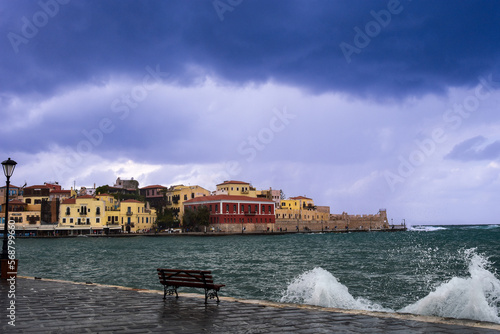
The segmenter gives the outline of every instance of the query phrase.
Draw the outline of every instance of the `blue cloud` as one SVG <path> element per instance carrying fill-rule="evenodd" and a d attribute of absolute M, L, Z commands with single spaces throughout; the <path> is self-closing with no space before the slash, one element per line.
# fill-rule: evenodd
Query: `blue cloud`
<path fill-rule="evenodd" d="M 476 136 L 460 143 L 454 146 L 451 152 L 444 157 L 447 159 L 463 161 L 490 160 L 497 160 L 500 156 L 500 141 L 498 140 L 488 144 L 486 144 L 488 140 L 482 136 Z"/>

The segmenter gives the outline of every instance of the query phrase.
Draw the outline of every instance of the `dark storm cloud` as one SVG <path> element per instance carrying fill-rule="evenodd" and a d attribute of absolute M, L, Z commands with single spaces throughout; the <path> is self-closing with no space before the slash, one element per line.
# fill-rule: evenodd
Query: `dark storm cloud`
<path fill-rule="evenodd" d="M 140 78 L 146 66 L 158 66 L 171 74 L 169 80 L 188 86 L 200 75 L 211 74 L 237 84 L 273 81 L 317 92 L 340 91 L 360 96 L 399 97 L 444 91 L 451 86 L 474 86 L 477 82 L 477 77 L 497 71 L 500 45 L 497 41 L 500 31 L 498 23 L 500 3 L 493 1 L 462 1 L 458 2 L 412 1 L 233 1 L 231 6 L 227 1 L 70 1 L 42 0 L 38 2 L 3 2 L 0 6 L 2 14 L 1 32 L 0 91 L 15 93 L 50 93 L 72 85 L 104 83 L 116 73 Z"/>
<path fill-rule="evenodd" d="M 444 157 L 448 159 L 463 161 L 490 160 L 497 160 L 500 156 L 500 141 L 496 141 L 487 144 L 487 138 L 480 136 L 476 136 L 460 143 L 456 145 L 449 154 Z"/>

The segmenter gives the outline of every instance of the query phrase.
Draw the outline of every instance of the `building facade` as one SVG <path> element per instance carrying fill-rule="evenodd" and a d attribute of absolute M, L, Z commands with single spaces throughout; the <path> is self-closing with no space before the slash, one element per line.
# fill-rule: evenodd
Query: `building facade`
<path fill-rule="evenodd" d="M 166 192 L 166 208 L 173 210 L 174 216 L 181 227 L 182 225 L 182 219 L 184 212 L 184 202 L 198 197 L 202 197 L 209 196 L 211 192 L 199 186 L 192 186 L 176 185 L 170 187 Z"/>
<path fill-rule="evenodd" d="M 257 232 L 274 231 L 275 221 L 275 203 L 271 200 L 260 198 L 252 198 L 247 196 L 225 195 L 211 195 L 213 196 L 199 197 L 184 202 L 184 206 L 193 210 L 202 205 L 208 207 L 210 214 L 210 229 L 214 231 L 235 232 Z"/>
<path fill-rule="evenodd" d="M 217 188 L 216 195 L 220 195 L 241 196 L 245 196 L 255 198 L 257 197 L 257 192 L 256 188 L 252 187 L 250 183 L 247 182 L 231 180 L 232 181 L 225 181 L 222 183 L 216 185 Z"/>
<path fill-rule="evenodd" d="M 158 209 L 163 207 L 167 205 L 167 197 L 166 193 L 169 188 L 159 185 L 151 185 L 141 188 L 140 189 L 140 195 L 143 196 L 150 205 L 158 210 Z"/>

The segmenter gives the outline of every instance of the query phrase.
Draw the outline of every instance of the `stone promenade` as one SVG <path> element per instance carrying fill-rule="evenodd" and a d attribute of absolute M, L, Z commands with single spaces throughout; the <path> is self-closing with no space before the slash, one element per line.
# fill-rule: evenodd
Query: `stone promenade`
<path fill-rule="evenodd" d="M 18 278 L 14 289 L 4 280 L 0 282 L 0 333 L 180 333 L 392 333 L 500 333 L 500 325 L 488 323 L 406 315 L 349 311 L 316 307 L 238 300 L 230 298 L 222 298 L 219 306 L 212 300 L 205 306 L 203 296 L 194 294 L 181 294 L 178 300 L 170 296 L 164 302 L 161 291 L 150 291 L 92 284 L 82 284 L 42 279 Z M 9 310 L 10 304 L 15 299 L 15 310 Z"/>

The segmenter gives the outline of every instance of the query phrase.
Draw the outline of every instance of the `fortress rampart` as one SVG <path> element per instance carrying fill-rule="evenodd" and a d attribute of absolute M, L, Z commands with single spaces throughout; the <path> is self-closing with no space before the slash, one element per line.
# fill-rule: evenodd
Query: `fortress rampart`
<path fill-rule="evenodd" d="M 327 220 L 315 220 L 287 219 L 276 219 L 275 227 L 275 231 L 296 231 L 297 229 L 300 231 L 343 231 L 347 230 L 354 231 L 385 230 L 390 229 L 388 222 L 386 210 L 381 210 L 376 214 L 354 215 L 350 215 L 345 212 L 341 214 L 330 214 L 329 219 Z"/>

